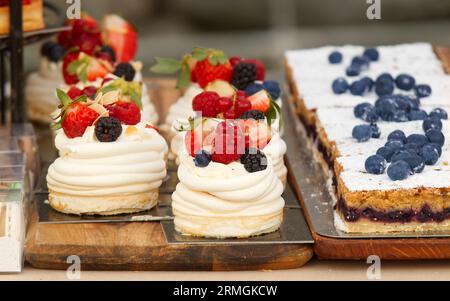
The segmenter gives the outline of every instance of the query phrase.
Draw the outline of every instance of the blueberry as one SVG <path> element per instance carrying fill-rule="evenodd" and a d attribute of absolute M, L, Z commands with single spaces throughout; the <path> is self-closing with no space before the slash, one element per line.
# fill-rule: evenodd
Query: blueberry
<path fill-rule="evenodd" d="M 413 143 L 409 142 L 411 143 L 406 143 L 404 146 L 404 150 L 405 150 L 413 154 L 418 154 L 420 149 L 419 150 L 419 146 L 417 144 Z"/>
<path fill-rule="evenodd" d="M 353 58 L 351 62 L 351 65 L 354 65 L 358 67 L 362 70 L 364 70 L 368 68 L 370 63 L 370 61 L 368 57 L 362 56 L 357 56 Z"/>
<path fill-rule="evenodd" d="M 355 106 L 353 112 L 354 110 L 354 115 L 356 118 L 360 118 L 365 114 L 368 109 L 372 109 L 373 107 L 373 105 L 367 102 L 363 102 L 365 103 L 361 103 Z"/>
<path fill-rule="evenodd" d="M 403 111 L 408 112 L 411 110 L 411 104 L 410 99 L 406 96 L 399 94 L 394 94 L 396 95 L 392 95 L 392 99 L 393 99 L 398 109 Z"/>
<path fill-rule="evenodd" d="M 407 143 L 414 143 L 419 147 L 421 147 L 429 142 L 427 136 L 420 134 L 412 134 L 408 136 L 407 137 L 406 139 Z"/>
<path fill-rule="evenodd" d="M 352 137 L 356 139 L 359 142 L 363 142 L 367 141 L 371 138 L 372 134 L 372 130 L 370 125 L 364 124 L 362 125 L 358 125 L 353 128 L 352 133 Z"/>
<path fill-rule="evenodd" d="M 370 124 L 372 132 L 372 136 L 371 137 L 376 139 L 380 138 L 381 134 L 381 130 L 380 129 L 376 123 L 372 123 Z"/>
<path fill-rule="evenodd" d="M 389 134 L 387 138 L 388 141 L 397 140 L 402 142 L 403 145 L 406 141 L 406 137 L 405 133 L 401 130 L 395 130 Z"/>
<path fill-rule="evenodd" d="M 334 51 L 329 55 L 328 59 L 329 63 L 333 64 L 337 64 L 341 62 L 343 58 L 342 54 L 338 51 Z"/>
<path fill-rule="evenodd" d="M 414 87 L 414 90 L 417 97 L 422 97 L 420 98 L 427 97 L 432 94 L 431 93 L 432 91 L 430 86 L 425 84 L 419 84 Z"/>
<path fill-rule="evenodd" d="M 411 156 L 411 154 L 410 152 L 403 149 L 404 150 L 399 150 L 395 152 L 391 158 L 391 162 L 393 163 L 401 160 L 406 161 L 407 158 Z"/>
<path fill-rule="evenodd" d="M 387 162 L 391 162 L 391 159 L 395 151 L 392 148 L 384 146 L 377 150 L 376 154 L 381 156 L 384 157 Z"/>
<path fill-rule="evenodd" d="M 391 164 L 390 165 L 387 170 L 387 173 L 390 179 L 394 181 L 398 181 L 406 179 L 411 173 L 410 165 L 406 162 L 401 160 Z"/>
<path fill-rule="evenodd" d="M 373 155 L 369 157 L 368 157 L 365 162 L 365 168 L 368 173 L 373 174 L 380 175 L 378 174 L 383 174 L 386 168 L 387 163 L 384 157 L 380 155 Z"/>
<path fill-rule="evenodd" d="M 391 82 L 376 82 L 375 85 L 375 92 L 378 96 L 389 95 L 393 93 L 394 89 L 394 84 Z"/>
<path fill-rule="evenodd" d="M 346 70 L 346 75 L 349 76 L 353 77 L 354 76 L 358 76 L 361 72 L 361 67 L 357 65 L 350 65 Z"/>
<path fill-rule="evenodd" d="M 50 51 L 57 43 L 53 41 L 48 41 L 43 44 L 42 43 L 40 54 L 41 52 L 41 55 L 48 58 L 50 55 Z"/>
<path fill-rule="evenodd" d="M 49 56 L 48 57 L 50 61 L 54 62 L 58 62 L 62 60 L 66 52 L 65 48 L 61 45 L 59 44 L 55 44 L 50 50 Z"/>
<path fill-rule="evenodd" d="M 416 98 L 409 96 L 405 96 L 407 100 L 409 103 L 411 110 L 419 110 L 421 105 L 420 98 Z"/>
<path fill-rule="evenodd" d="M 398 110 L 398 107 L 394 100 L 391 96 L 382 96 L 375 102 L 375 106 L 377 110 L 378 114 L 382 120 L 387 121 L 392 121 L 393 119 L 394 112 Z"/>
<path fill-rule="evenodd" d="M 349 86 L 345 78 L 340 77 L 340 78 L 335 79 L 332 84 L 332 89 L 335 94 L 342 94 L 346 92 L 349 87 Z"/>
<path fill-rule="evenodd" d="M 426 136 L 428 139 L 430 143 L 434 143 L 438 145 L 443 146 L 445 142 L 445 137 L 441 131 L 436 129 L 428 129 L 430 130 L 426 131 Z"/>
<path fill-rule="evenodd" d="M 406 112 L 402 110 L 395 110 L 392 117 L 392 121 L 397 122 L 405 122 L 409 121 L 408 117 Z"/>
<path fill-rule="evenodd" d="M 366 87 L 366 92 L 370 92 L 372 90 L 374 83 L 374 82 L 370 77 L 366 76 L 362 78 L 361 77 L 360 81 L 364 82 Z"/>
<path fill-rule="evenodd" d="M 377 49 L 375 48 L 366 48 L 364 51 L 363 55 L 367 57 L 372 61 L 377 61 L 379 58 L 379 53 Z"/>
<path fill-rule="evenodd" d="M 195 165 L 198 167 L 204 167 L 208 166 L 211 160 L 211 154 L 210 154 L 206 151 L 202 150 L 201 152 L 196 153 L 194 160 Z"/>
<path fill-rule="evenodd" d="M 281 90 L 278 82 L 271 80 L 266 80 L 262 85 L 265 90 L 268 91 L 272 98 L 274 100 L 278 99 L 281 93 Z"/>
<path fill-rule="evenodd" d="M 422 127 L 425 133 L 427 130 L 432 129 L 442 130 L 442 123 L 440 119 L 431 117 L 429 117 L 423 121 Z"/>
<path fill-rule="evenodd" d="M 376 78 L 376 83 L 394 83 L 394 78 L 388 73 L 383 73 Z"/>
<path fill-rule="evenodd" d="M 397 88 L 407 91 L 411 90 L 414 87 L 415 83 L 415 79 L 411 76 L 407 74 L 399 74 L 395 79 L 395 81 Z"/>
<path fill-rule="evenodd" d="M 439 157 L 442 155 L 442 147 L 440 145 L 433 143 L 429 143 L 426 145 L 429 145 L 433 147 L 438 151 Z"/>
<path fill-rule="evenodd" d="M 393 163 L 400 161 L 404 161 L 404 162 L 408 163 L 409 166 L 412 172 L 417 173 L 419 173 L 423 171 L 425 165 L 424 160 L 423 158 L 415 153 L 411 153 L 411 152 L 404 150 L 405 151 L 400 151 L 396 153 L 392 156 L 391 161 Z"/>
<path fill-rule="evenodd" d="M 248 96 L 252 95 L 264 89 L 264 88 L 261 84 L 257 83 L 250 83 L 245 90 L 245 94 Z"/>
<path fill-rule="evenodd" d="M 407 115 L 409 120 L 412 121 L 423 120 L 427 118 L 428 116 L 426 112 L 427 111 L 421 110 L 411 110 Z"/>
<path fill-rule="evenodd" d="M 379 118 L 378 112 L 377 112 L 376 108 L 373 107 L 369 109 L 365 111 L 365 112 L 361 118 L 363 120 L 367 122 L 374 123 L 372 122 L 377 122 Z"/>
<path fill-rule="evenodd" d="M 391 140 L 387 142 L 386 141 L 385 147 L 391 148 L 394 152 L 405 149 L 404 148 L 404 144 L 399 140 Z"/>
<path fill-rule="evenodd" d="M 360 80 L 356 80 L 358 81 L 354 81 L 350 86 L 350 93 L 353 95 L 357 95 L 362 96 L 366 90 L 366 83 Z"/>
<path fill-rule="evenodd" d="M 423 158 L 426 165 L 433 165 L 438 161 L 439 157 L 439 153 L 436 147 L 432 145 L 428 144 L 422 147 L 420 151 L 420 156 Z"/>
<path fill-rule="evenodd" d="M 430 112 L 429 116 L 435 118 L 446 120 L 448 119 L 448 115 L 446 111 L 444 109 L 440 108 L 435 108 Z"/>

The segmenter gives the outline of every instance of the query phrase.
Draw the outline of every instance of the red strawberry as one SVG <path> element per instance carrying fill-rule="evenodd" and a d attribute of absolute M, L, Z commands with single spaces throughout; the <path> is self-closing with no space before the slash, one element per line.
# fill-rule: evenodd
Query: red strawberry
<path fill-rule="evenodd" d="M 139 108 L 136 104 L 132 102 L 119 101 L 113 104 L 104 106 L 109 112 L 109 116 L 117 119 L 121 121 L 121 123 L 128 125 L 135 125 L 140 122 L 141 118 L 141 113 Z"/>
<path fill-rule="evenodd" d="M 68 70 L 68 66 L 73 62 L 77 60 L 79 56 L 79 52 L 70 52 L 64 57 L 63 64 L 63 76 L 66 83 L 70 85 L 75 84 L 79 81 L 78 76 L 75 74 L 69 74 Z"/>
<path fill-rule="evenodd" d="M 200 150 L 202 149 L 202 143 L 201 139 L 200 132 L 199 130 L 191 130 L 187 132 L 186 131 L 185 141 L 185 145 L 188 152 L 192 157 L 195 157 L 196 153 Z"/>
<path fill-rule="evenodd" d="M 104 78 L 111 70 L 108 65 L 105 64 L 105 61 L 92 58 L 92 59 L 89 64 L 87 72 L 87 80 L 89 81 L 93 81 L 97 79 L 98 78 Z"/>
<path fill-rule="evenodd" d="M 270 105 L 270 97 L 268 93 L 264 90 L 262 90 L 246 98 L 250 101 L 252 110 L 258 110 L 263 112 L 264 113 L 269 109 Z"/>
<path fill-rule="evenodd" d="M 94 121 L 98 118 L 99 114 L 95 111 L 87 107 L 84 103 L 80 102 L 74 102 L 66 109 L 63 116 L 62 115 L 63 120 L 61 125 L 67 137 L 71 138 L 80 137 L 83 135 L 87 127 L 92 125 Z"/>
<path fill-rule="evenodd" d="M 209 83 L 217 79 L 228 81 L 232 80 L 231 79 L 232 73 L 232 69 L 231 65 L 228 61 L 224 64 L 217 63 L 216 65 L 212 65 L 209 60 L 210 59 L 205 59 L 205 60 L 198 62 L 192 72 L 194 77 L 199 85 L 203 88 Z"/>
<path fill-rule="evenodd" d="M 239 123 L 242 129 L 245 134 L 246 140 L 246 148 L 253 147 L 253 148 L 262 149 L 267 145 L 271 138 L 270 129 L 265 122 L 261 122 L 256 120 L 249 119 L 245 120 L 239 120 Z"/>
<path fill-rule="evenodd" d="M 221 163 L 226 164 L 239 160 L 245 151 L 245 136 L 240 127 L 240 126 L 230 122 L 225 121 L 218 124 L 216 129 L 216 133 L 212 153 L 212 161 Z"/>
<path fill-rule="evenodd" d="M 83 95 L 83 91 L 76 87 L 77 86 L 73 86 L 68 90 L 67 94 L 70 98 L 74 100 L 75 99 L 80 96 Z"/>
<path fill-rule="evenodd" d="M 252 63 L 256 65 L 256 80 L 263 81 L 264 81 L 265 77 L 265 66 L 263 62 L 259 60 L 253 59 L 246 59 L 242 61 L 248 63 Z"/>
<path fill-rule="evenodd" d="M 216 92 L 212 92 L 206 91 L 201 93 L 194 97 L 193 102 L 193 110 L 198 112 L 199 110 L 202 114 L 202 117 L 216 117 L 219 112 L 220 114 L 220 110 L 218 105 L 220 97 Z"/>
<path fill-rule="evenodd" d="M 116 54 L 116 58 L 118 62 L 127 62 L 132 61 L 135 57 L 137 50 L 138 44 L 136 31 L 131 24 L 126 21 L 121 17 L 117 15 L 108 15 L 104 17 L 102 26 L 103 28 L 103 39 L 105 44 L 111 46 L 115 50 Z"/>

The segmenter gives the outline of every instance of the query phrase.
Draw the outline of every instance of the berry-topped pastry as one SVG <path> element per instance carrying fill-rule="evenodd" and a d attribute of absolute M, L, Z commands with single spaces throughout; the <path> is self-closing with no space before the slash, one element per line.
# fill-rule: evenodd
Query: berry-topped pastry
<path fill-rule="evenodd" d="M 220 121 L 212 119 L 199 119 L 191 121 L 191 127 L 185 135 L 185 142 L 188 153 L 180 153 L 180 165 L 178 171 L 178 177 L 180 182 L 172 196 L 172 208 L 175 217 L 174 221 L 176 230 L 183 234 L 199 236 L 223 238 L 228 237 L 247 237 L 275 231 L 279 228 L 283 218 L 284 201 L 281 195 L 283 191 L 283 185 L 276 175 L 270 157 L 266 155 L 257 141 L 250 142 L 246 134 L 247 120 L 232 120 Z"/>
<path fill-rule="evenodd" d="M 222 103 L 216 115 L 220 113 L 222 118 L 235 119 L 247 110 L 254 109 L 269 110 L 269 102 L 267 98 L 260 99 L 255 95 L 252 102 L 244 101 L 245 96 L 249 98 L 264 89 L 278 106 L 281 106 L 280 91 L 279 83 L 265 79 L 265 66 L 261 61 L 253 59 L 245 59 L 238 57 L 228 58 L 222 50 L 214 49 L 195 47 L 191 53 L 184 55 L 181 61 L 175 61 L 171 59 L 156 58 L 156 63 L 151 69 L 154 73 L 169 74 L 179 72 L 177 87 L 185 91 L 183 95 L 170 107 L 168 115 L 162 129 L 169 132 L 167 136 L 171 139 L 176 132 L 172 127 L 174 123 L 181 120 L 185 121 L 196 114 L 193 105 L 194 97 L 204 91 L 215 91 L 222 97 L 231 98 L 232 102 Z M 236 96 L 240 90 L 240 102 Z M 210 102 L 215 107 L 210 110 L 215 110 L 216 105 Z M 279 126 L 274 124 L 275 129 Z"/>
<path fill-rule="evenodd" d="M 101 26 L 90 16 L 83 14 L 81 19 L 67 21 L 67 25 L 71 26 L 70 30 L 59 34 L 57 41 L 49 41 L 43 44 L 41 51 L 42 58 L 39 71 L 31 74 L 28 78 L 25 91 L 29 118 L 33 120 L 44 122 L 50 122 L 49 117 L 50 113 L 55 110 L 58 104 L 58 99 L 53 95 L 56 88 L 70 89 L 66 85 L 75 85 L 82 90 L 86 88 L 91 90 L 100 88 L 105 79 L 120 77 L 128 81 L 142 82 L 142 63 L 133 61 L 137 48 L 137 38 L 136 33 L 130 24 L 117 15 L 109 15 L 105 17 Z M 156 123 L 159 118 L 149 98 L 146 85 L 142 83 L 142 114 L 143 120 Z"/>
<path fill-rule="evenodd" d="M 122 92 L 115 83 L 110 86 L 106 86 L 91 97 L 84 94 L 76 96 L 73 91 L 69 91 L 70 96 L 61 90 L 56 91 L 60 100 L 60 113 L 54 126 L 62 129 L 57 132 L 55 143 L 60 155 L 48 169 L 47 179 L 50 205 L 57 211 L 70 214 L 109 215 L 147 210 L 156 205 L 161 184 L 166 174 L 165 155 L 167 151 L 167 144 L 159 134 L 159 130 L 149 123 L 141 121 L 139 108 L 130 96 Z"/>
<path fill-rule="evenodd" d="M 28 31 L 38 30 L 44 28 L 43 0 L 22 0 L 22 7 L 23 31 L 27 32 Z M 10 0 L 0 0 L 0 35 L 9 34 L 10 28 Z"/>

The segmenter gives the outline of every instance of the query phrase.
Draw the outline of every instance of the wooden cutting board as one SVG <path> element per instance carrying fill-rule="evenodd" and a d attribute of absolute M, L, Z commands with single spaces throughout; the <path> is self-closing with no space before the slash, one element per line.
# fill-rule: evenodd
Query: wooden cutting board
<path fill-rule="evenodd" d="M 68 256 L 77 255 L 81 260 L 81 268 L 85 270 L 220 270 L 265 270 L 298 268 L 310 260 L 313 255 L 312 246 L 304 244 L 289 244 L 275 243 L 253 244 L 230 244 L 224 243 L 198 244 L 194 243 L 184 244 L 171 244 L 166 241 L 161 224 L 157 222 L 99 223 L 67 224 L 39 224 L 37 214 L 36 206 L 33 206 L 27 234 L 25 253 L 26 260 L 35 268 L 54 269 L 67 269 L 70 265 L 67 261 Z M 161 104 L 156 106 L 161 118 L 165 118 L 169 105 L 178 98 L 179 94 L 172 79 L 156 79 L 149 81 L 151 97 L 154 103 Z"/>

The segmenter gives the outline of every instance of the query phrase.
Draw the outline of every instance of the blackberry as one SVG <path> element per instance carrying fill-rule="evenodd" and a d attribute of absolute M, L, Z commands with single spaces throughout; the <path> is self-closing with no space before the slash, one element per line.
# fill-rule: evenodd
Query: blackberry
<path fill-rule="evenodd" d="M 121 134 L 122 132 L 122 126 L 119 120 L 115 118 L 109 117 L 101 117 L 98 121 L 95 126 L 95 134 L 97 138 L 100 142 L 111 142 L 116 141 Z"/>
<path fill-rule="evenodd" d="M 238 119 L 249 119 L 260 120 L 264 120 L 265 118 L 265 116 L 263 112 L 259 110 L 249 110 L 238 117 Z"/>
<path fill-rule="evenodd" d="M 256 73 L 257 69 L 255 64 L 251 63 L 240 62 L 233 68 L 232 83 L 238 90 L 245 90 L 249 84 L 253 83 L 256 79 Z"/>
<path fill-rule="evenodd" d="M 49 41 L 42 45 L 41 50 L 41 55 L 45 57 L 52 62 L 57 62 L 61 60 L 64 56 L 66 51 L 65 48 L 61 45 L 57 43 L 52 41 Z"/>
<path fill-rule="evenodd" d="M 112 61 L 115 62 L 116 62 L 116 56 L 115 52 L 113 48 L 107 45 L 103 45 L 102 47 L 101 45 L 100 52 L 102 53 L 106 53 L 110 55 Z"/>
<path fill-rule="evenodd" d="M 117 65 L 113 73 L 115 75 L 122 78 L 123 77 L 124 77 L 126 81 L 133 81 L 136 72 L 135 71 L 132 65 L 129 63 L 124 62 Z"/>
<path fill-rule="evenodd" d="M 53 41 L 48 41 L 44 43 L 41 48 L 41 55 L 47 57 L 49 57 L 50 53 L 50 51 L 57 43 Z"/>
<path fill-rule="evenodd" d="M 245 153 L 240 159 L 246 170 L 251 173 L 264 170 L 267 168 L 267 159 L 265 155 L 261 151 L 254 148 L 248 148 L 250 149 L 246 149 Z"/>

